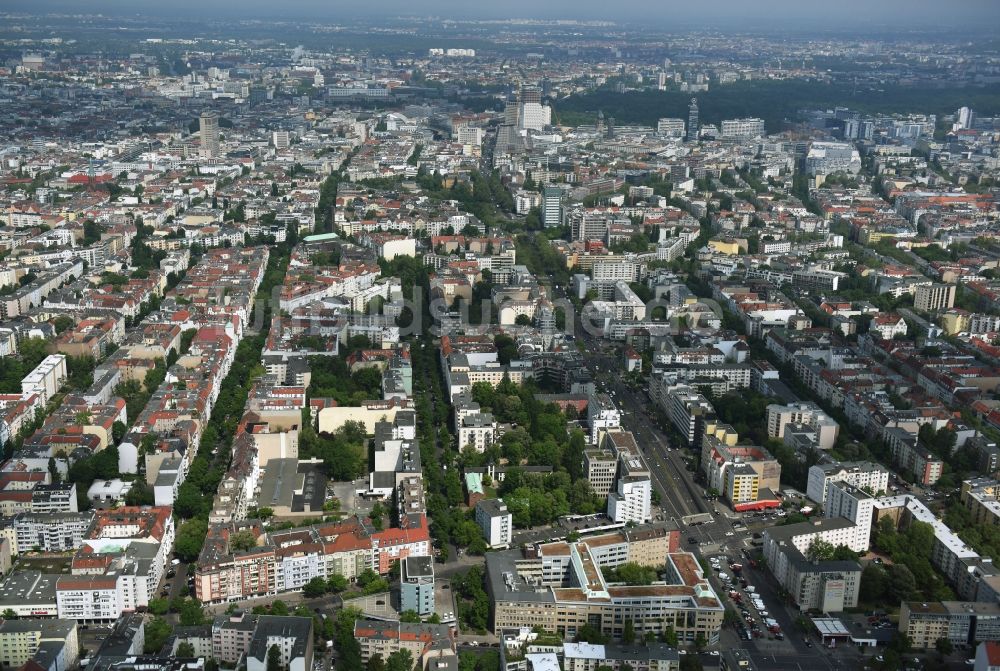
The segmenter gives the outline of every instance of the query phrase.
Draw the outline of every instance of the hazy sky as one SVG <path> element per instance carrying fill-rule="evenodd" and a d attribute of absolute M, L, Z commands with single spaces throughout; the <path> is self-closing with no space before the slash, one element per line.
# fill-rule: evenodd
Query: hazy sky
<path fill-rule="evenodd" d="M 197 0 L 2 0 L 0 10 L 43 12 L 50 10 L 88 13 L 169 15 L 310 18 L 329 20 L 358 16 L 431 15 L 460 18 L 554 18 L 605 19 L 642 22 L 666 26 L 673 24 L 714 26 L 766 25 L 850 28 L 866 29 L 874 23 L 884 27 L 952 27 L 965 26 L 995 32 L 1000 24 L 1000 0 L 708 0 L 633 0 L 629 2 L 610 2 L 603 0 Z"/>

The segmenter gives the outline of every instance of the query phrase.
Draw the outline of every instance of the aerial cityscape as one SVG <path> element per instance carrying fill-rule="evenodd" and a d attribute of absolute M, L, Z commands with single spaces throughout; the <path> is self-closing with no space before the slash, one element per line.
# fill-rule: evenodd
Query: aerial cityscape
<path fill-rule="evenodd" d="M 0 14 L 0 671 L 877 671 L 1000 670 L 1000 5 L 990 1 L 686 2 L 414 2 L 9 0 Z"/>

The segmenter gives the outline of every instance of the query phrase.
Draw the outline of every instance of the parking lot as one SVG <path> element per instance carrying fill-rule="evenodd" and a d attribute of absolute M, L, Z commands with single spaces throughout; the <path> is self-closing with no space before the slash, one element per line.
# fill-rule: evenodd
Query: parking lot
<path fill-rule="evenodd" d="M 819 638 L 806 632 L 798 621 L 800 614 L 794 606 L 788 605 L 779 593 L 777 585 L 765 566 L 752 564 L 750 558 L 756 556 L 750 550 L 704 555 L 710 565 L 715 558 L 721 569 L 717 571 L 712 567 L 712 581 L 727 607 L 735 609 L 740 618 L 735 627 L 725 627 L 722 632 L 721 648 L 738 647 L 746 650 L 760 669 L 787 669 L 791 671 L 812 671 L 818 669 L 857 669 L 868 652 L 849 644 L 832 649 L 823 648 Z M 743 565 L 741 576 L 760 598 L 763 609 L 747 604 L 748 592 L 740 580 L 733 580 L 733 573 L 728 567 L 735 560 Z M 761 611 L 769 613 L 766 617 L 776 621 L 783 636 L 779 638 L 765 626 Z M 747 608 L 747 616 L 743 615 L 737 602 L 728 596 L 729 591 L 736 591 Z M 718 576 L 722 573 L 727 573 L 732 590 L 726 588 L 726 582 Z M 743 629 L 750 629 L 751 637 L 747 642 Z M 756 629 L 747 620 L 748 615 Z"/>
<path fill-rule="evenodd" d="M 746 576 L 745 569 L 753 560 L 744 555 L 736 553 L 711 555 L 708 559 L 719 585 L 720 595 L 740 614 L 741 622 L 735 629 L 744 641 L 764 640 L 780 642 L 786 639 L 786 626 L 782 626 L 776 617 L 779 608 L 785 609 L 777 603 L 771 603 L 776 612 L 772 614 L 762 592 Z"/>
<path fill-rule="evenodd" d="M 893 633 L 898 627 L 898 617 L 896 623 L 883 609 L 866 613 L 843 613 L 838 616 L 853 636 L 891 639 Z"/>
<path fill-rule="evenodd" d="M 180 563 L 175 564 L 171 562 L 167 566 L 158 595 L 161 598 L 171 599 L 183 596 L 187 593 L 194 594 L 194 574 L 188 575 L 188 564 Z"/>
<path fill-rule="evenodd" d="M 370 512 L 376 501 L 357 496 L 357 490 L 364 490 L 368 488 L 367 477 L 350 482 L 327 482 L 328 497 L 334 497 L 340 502 L 339 511 L 346 514 L 360 514 L 364 515 Z"/>

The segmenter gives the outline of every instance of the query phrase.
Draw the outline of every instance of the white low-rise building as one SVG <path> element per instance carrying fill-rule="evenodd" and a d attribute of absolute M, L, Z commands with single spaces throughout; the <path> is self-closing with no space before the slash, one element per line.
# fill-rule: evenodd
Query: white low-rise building
<path fill-rule="evenodd" d="M 848 544 L 855 532 L 855 523 L 843 518 L 830 518 L 783 526 L 772 527 L 765 530 L 763 551 L 766 562 L 775 578 L 801 610 L 819 610 L 825 612 L 838 612 L 857 605 L 859 596 L 861 572 L 860 564 L 853 560 L 830 560 L 816 557 L 811 550 L 814 543 L 821 541 L 834 546 Z"/>
<path fill-rule="evenodd" d="M 646 476 L 636 475 L 629 475 L 618 478 L 617 489 L 608 496 L 608 515 L 615 523 L 624 523 L 633 522 L 638 524 L 647 523 L 652 520 L 651 511 L 651 481 L 647 472 Z"/>
<path fill-rule="evenodd" d="M 458 429 L 458 444 L 460 451 L 470 447 L 476 451 L 482 453 L 496 441 L 497 425 L 491 413 L 473 413 L 464 416 Z"/>
<path fill-rule="evenodd" d="M 831 482 L 845 482 L 858 488 L 868 491 L 877 496 L 889 491 L 889 472 L 885 467 L 870 461 L 846 461 L 829 464 L 817 464 L 809 468 L 809 476 L 806 486 L 806 495 L 812 500 L 821 505 L 826 501 L 827 489 Z"/>
<path fill-rule="evenodd" d="M 59 390 L 67 377 L 66 355 L 61 354 L 52 354 L 43 359 L 22 381 L 22 391 L 24 395 L 36 394 L 40 396 L 43 404 L 47 403 Z"/>
<path fill-rule="evenodd" d="M 868 490 L 876 496 L 888 491 L 889 471 L 880 465 L 872 462 L 836 462 L 831 464 L 817 464 L 809 468 L 806 494 L 808 498 L 822 505 L 825 503 L 829 485 L 834 482 L 844 482 L 860 489 Z"/>
<path fill-rule="evenodd" d="M 768 437 L 782 439 L 785 435 L 786 428 L 790 425 L 806 425 L 817 434 L 817 442 L 820 449 L 828 450 L 834 447 L 839 430 L 839 424 L 817 405 L 810 402 L 802 402 L 786 405 L 770 404 L 767 408 L 767 416 L 766 421 Z"/>
<path fill-rule="evenodd" d="M 88 511 L 84 512 L 29 513 L 19 514 L 14 521 L 14 529 L 17 543 L 14 552 L 21 553 L 35 550 L 43 552 L 67 552 L 79 548 L 87 531 L 93 522 L 94 514 Z"/>
<path fill-rule="evenodd" d="M 124 572 L 115 574 L 63 576 L 56 583 L 56 600 L 59 617 L 85 622 L 111 622 L 118 619 L 123 612 L 136 610 L 138 606 L 148 605 L 150 597 L 144 576 Z"/>

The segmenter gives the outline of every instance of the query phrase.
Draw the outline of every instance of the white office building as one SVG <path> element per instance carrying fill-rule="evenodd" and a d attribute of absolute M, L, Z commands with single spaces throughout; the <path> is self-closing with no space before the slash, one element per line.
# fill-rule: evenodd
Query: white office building
<path fill-rule="evenodd" d="M 869 549 L 871 525 L 875 503 L 875 498 L 860 489 L 844 482 L 829 482 L 827 490 L 827 499 L 824 509 L 824 517 L 829 518 L 842 518 L 850 520 L 855 524 L 854 533 L 845 544 L 854 552 L 865 552 Z"/>
<path fill-rule="evenodd" d="M 458 144 L 479 146 L 483 143 L 484 132 L 482 128 L 468 125 L 462 125 L 457 130 L 456 137 Z"/>
<path fill-rule="evenodd" d="M 784 405 L 772 404 L 767 407 L 767 427 L 768 437 L 781 439 L 785 437 L 786 428 L 790 425 L 806 425 L 817 434 L 817 447 L 824 450 L 828 450 L 834 447 L 839 430 L 839 424 L 817 405 L 810 402 L 803 402 Z"/>
<path fill-rule="evenodd" d="M 23 395 L 37 394 L 41 399 L 42 404 L 46 404 L 59 390 L 67 377 L 66 355 L 60 354 L 52 354 L 43 359 L 29 374 L 22 379 L 22 391 Z"/>
<path fill-rule="evenodd" d="M 612 520 L 617 523 L 624 523 L 633 522 L 637 524 L 647 523 L 652 520 L 651 509 L 651 494 L 652 490 L 651 481 L 647 472 L 646 476 L 636 475 L 629 475 L 618 478 L 617 489 L 609 495 L 607 513 Z"/>
<path fill-rule="evenodd" d="M 816 464 L 809 469 L 806 494 L 808 498 L 822 505 L 825 504 L 829 484 L 833 482 L 844 482 L 860 489 L 868 490 L 877 495 L 888 491 L 889 471 L 880 465 L 872 462 L 840 462 L 829 464 Z"/>
<path fill-rule="evenodd" d="M 287 149 L 290 145 L 291 140 L 289 131 L 285 130 L 280 130 L 272 132 L 272 143 L 275 148 L 279 150 Z"/>
<path fill-rule="evenodd" d="M 512 515 L 501 499 L 483 499 L 476 504 L 475 511 L 476 521 L 483 533 L 485 539 L 490 548 L 508 548 L 512 541 Z"/>
<path fill-rule="evenodd" d="M 760 137 L 765 135 L 764 120 L 757 118 L 739 118 L 741 119 L 723 120 L 721 124 L 721 135 L 725 138 L 746 139 Z"/>
<path fill-rule="evenodd" d="M 805 159 L 806 172 L 810 175 L 826 175 L 839 172 L 857 174 L 861 169 L 861 159 L 858 151 L 851 143 L 819 142 L 812 142 Z"/>
<path fill-rule="evenodd" d="M 521 107 L 520 120 L 520 128 L 528 130 L 535 130 L 540 131 L 551 124 L 551 107 L 535 102 L 524 102 Z"/>
<path fill-rule="evenodd" d="M 608 430 L 619 428 L 621 424 L 621 413 L 607 394 L 597 394 L 590 397 L 588 404 L 588 421 L 590 429 L 589 443 L 596 446 L 599 442 L 601 433 Z"/>
<path fill-rule="evenodd" d="M 683 138 L 685 131 L 685 123 L 683 119 L 675 118 L 660 118 L 657 123 L 657 134 L 663 136 L 673 138 Z"/>
<path fill-rule="evenodd" d="M 545 186 L 542 190 L 542 222 L 544 227 L 557 227 L 562 225 L 562 207 L 563 189 L 553 186 Z"/>

